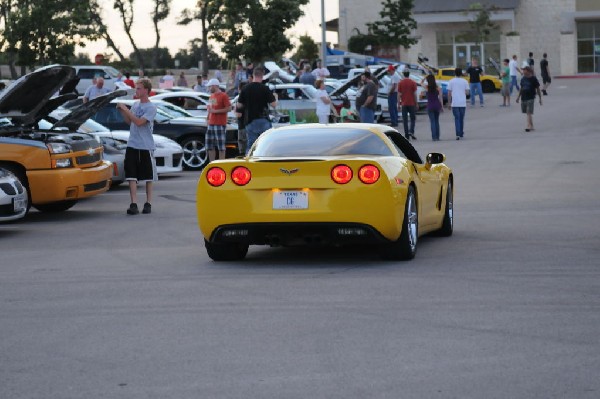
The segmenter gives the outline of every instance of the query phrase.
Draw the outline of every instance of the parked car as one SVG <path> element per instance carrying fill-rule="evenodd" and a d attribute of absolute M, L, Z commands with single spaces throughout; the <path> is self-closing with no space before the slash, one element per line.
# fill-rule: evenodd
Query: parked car
<path fill-rule="evenodd" d="M 22 218 L 26 215 L 28 207 L 28 194 L 26 189 L 15 175 L 8 170 L 0 167 L 0 222 L 12 221 Z"/>
<path fill-rule="evenodd" d="M 423 160 L 413 146 L 396 130 L 385 125 L 344 123 L 326 125 L 320 124 L 294 125 L 270 130 L 262 134 L 251 148 L 247 157 L 212 162 L 201 174 L 197 187 L 197 217 L 208 255 L 215 261 L 240 260 L 246 256 L 249 245 L 291 246 L 342 245 L 368 244 L 385 259 L 411 259 L 416 255 L 419 236 L 436 231 L 445 236 L 453 233 L 453 171 L 444 164 L 445 156 L 440 153 L 431 153 Z"/>
<path fill-rule="evenodd" d="M 80 200 L 105 192 L 109 187 L 112 170 L 110 162 L 103 160 L 103 146 L 90 136 L 74 132 L 68 129 L 63 131 L 47 131 L 37 128 L 37 122 L 65 101 L 74 98 L 74 93 L 51 98 L 64 84 L 75 76 L 75 70 L 69 66 L 59 65 L 52 65 L 40 68 L 20 78 L 0 94 L 0 118 L 6 118 L 0 129 L 0 166 L 11 171 L 26 189 L 29 197 L 28 206 L 33 206 L 41 211 L 55 212 L 67 210 Z"/>
<path fill-rule="evenodd" d="M 79 79 L 79 82 L 77 83 L 76 90 L 79 94 L 84 94 L 88 87 L 92 86 L 94 77 L 102 77 L 104 80 L 104 86 L 112 91 L 116 89 L 115 83 L 120 72 L 111 66 L 101 65 L 77 65 L 72 67 L 76 70 L 76 75 Z"/>
<path fill-rule="evenodd" d="M 206 119 L 194 117 L 175 117 L 169 107 L 171 104 L 155 100 L 158 110 L 154 122 L 153 132 L 171 139 L 183 146 L 183 168 L 190 170 L 200 170 L 207 164 L 208 158 L 205 146 L 205 134 L 207 126 Z M 112 130 L 126 130 L 130 128 L 116 108 L 116 102 L 124 103 L 130 107 L 137 100 L 121 99 L 116 99 L 97 111 L 91 118 Z M 237 140 L 237 126 L 228 125 L 226 142 L 227 158 L 239 155 Z"/>

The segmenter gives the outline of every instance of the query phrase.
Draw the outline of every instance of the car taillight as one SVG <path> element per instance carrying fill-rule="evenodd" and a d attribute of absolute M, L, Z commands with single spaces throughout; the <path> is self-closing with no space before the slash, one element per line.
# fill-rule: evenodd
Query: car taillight
<path fill-rule="evenodd" d="M 359 170 L 358 174 L 360 181 L 366 184 L 372 184 L 378 181 L 380 176 L 380 172 L 378 168 L 373 165 L 363 165 Z"/>
<path fill-rule="evenodd" d="M 332 169 L 331 173 L 331 177 L 333 181 L 339 184 L 346 184 L 351 180 L 353 176 L 352 169 L 345 165 L 337 165 Z"/>
<path fill-rule="evenodd" d="M 212 186 L 217 187 L 223 185 L 226 180 L 226 174 L 224 170 L 215 166 L 208 171 L 206 176 L 208 183 Z"/>
<path fill-rule="evenodd" d="M 241 186 L 245 185 L 250 182 L 251 178 L 251 174 L 250 170 L 245 167 L 241 166 L 234 168 L 231 174 L 232 179 L 235 184 Z"/>

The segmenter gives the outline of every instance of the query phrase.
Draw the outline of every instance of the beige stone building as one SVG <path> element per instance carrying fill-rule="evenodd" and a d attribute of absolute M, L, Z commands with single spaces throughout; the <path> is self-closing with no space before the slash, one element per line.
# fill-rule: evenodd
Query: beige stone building
<path fill-rule="evenodd" d="M 464 66 L 473 57 L 486 60 L 490 57 L 497 59 L 509 58 L 515 53 L 522 62 L 531 51 L 538 66 L 543 53 L 547 53 L 552 75 L 570 75 L 588 73 L 600 73 L 600 0 L 414 0 L 413 16 L 419 27 L 412 33 L 419 41 L 409 49 L 400 48 L 400 60 L 415 63 L 419 54 L 427 56 L 432 65 L 447 66 Z M 366 23 L 376 21 L 382 8 L 380 0 L 339 0 L 339 10 L 338 35 L 340 48 L 347 48 L 348 38 L 358 33 L 367 33 Z M 472 3 L 494 6 L 490 19 L 500 28 L 492 32 L 482 44 L 471 31 L 470 23 L 476 14 L 468 11 Z"/>

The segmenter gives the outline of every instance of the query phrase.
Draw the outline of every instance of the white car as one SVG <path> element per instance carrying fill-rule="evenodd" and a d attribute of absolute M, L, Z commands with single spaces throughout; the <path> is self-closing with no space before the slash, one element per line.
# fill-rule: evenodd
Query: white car
<path fill-rule="evenodd" d="M 28 193 L 25 187 L 20 182 L 18 178 L 11 172 L 3 168 L 0 168 L 0 222 L 13 221 L 24 217 L 27 212 L 28 206 Z"/>

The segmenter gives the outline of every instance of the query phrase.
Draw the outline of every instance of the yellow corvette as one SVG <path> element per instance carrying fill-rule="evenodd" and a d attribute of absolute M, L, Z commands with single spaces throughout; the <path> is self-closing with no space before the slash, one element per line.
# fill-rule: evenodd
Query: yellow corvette
<path fill-rule="evenodd" d="M 245 158 L 218 160 L 207 165 L 200 177 L 197 190 L 197 217 L 208 254 L 214 261 L 239 260 L 246 256 L 249 245 L 268 245 L 272 246 L 370 244 L 376 245 L 383 259 L 401 260 L 415 258 L 419 236 L 433 231 L 448 237 L 453 232 L 453 177 L 451 169 L 444 164 L 445 156 L 439 153 L 429 153 L 424 162 L 415 149 L 399 132 L 385 125 L 347 123 L 326 125 L 320 124 L 292 125 L 267 131 L 261 135 Z"/>
<path fill-rule="evenodd" d="M 482 88 L 483 93 L 492 93 L 502 88 L 502 83 L 500 79 L 496 76 L 485 74 L 480 77 Z M 437 73 L 434 75 L 437 80 L 450 80 L 455 77 L 455 68 L 440 68 Z M 470 80 L 468 74 L 463 77 L 468 81 Z"/>

